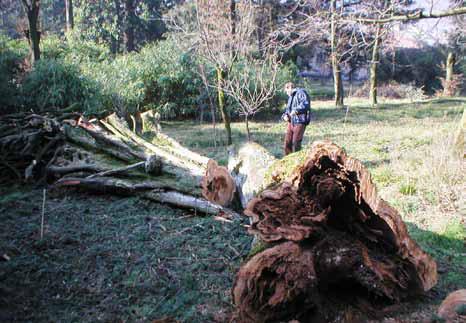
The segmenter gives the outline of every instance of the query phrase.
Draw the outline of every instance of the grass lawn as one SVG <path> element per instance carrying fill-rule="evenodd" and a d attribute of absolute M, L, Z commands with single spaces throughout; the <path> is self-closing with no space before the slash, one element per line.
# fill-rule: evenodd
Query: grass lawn
<path fill-rule="evenodd" d="M 222 223 L 206 217 L 133 198 L 116 197 L 73 192 L 47 191 L 44 239 L 39 239 L 43 190 L 37 188 L 0 186 L 0 218 L 3 228 L 0 232 L 0 321 L 69 322 L 143 322 L 166 317 L 175 318 L 183 322 L 225 322 L 232 311 L 230 289 L 242 259 L 246 256 L 251 239 L 239 223 Z M 403 305 L 386 316 L 400 318 L 403 322 L 429 319 L 447 293 L 466 286 L 465 209 L 466 174 L 464 161 L 451 155 L 451 142 L 466 102 L 466 98 L 431 100 L 419 103 L 400 101 L 382 102 L 377 110 L 371 109 L 364 100 L 347 100 L 348 110 L 337 110 L 328 102 L 313 101 L 314 119 L 306 131 L 304 144 L 308 146 L 313 140 L 329 139 L 344 147 L 348 154 L 361 160 L 370 170 L 382 196 L 399 210 L 413 238 L 438 261 L 440 283 L 424 297 Z M 200 125 L 194 122 L 167 122 L 162 125 L 164 131 L 192 149 L 226 164 L 227 158 L 223 128 L 219 124 L 215 134 L 210 124 Z M 278 157 L 282 157 L 282 141 L 286 125 L 277 120 L 266 122 L 254 122 L 250 125 L 254 139 Z M 233 142 L 238 143 L 246 140 L 244 123 L 233 123 Z"/>

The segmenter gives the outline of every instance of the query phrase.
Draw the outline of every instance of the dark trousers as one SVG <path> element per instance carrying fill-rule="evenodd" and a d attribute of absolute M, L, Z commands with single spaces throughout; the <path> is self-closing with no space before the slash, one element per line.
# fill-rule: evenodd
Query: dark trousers
<path fill-rule="evenodd" d="M 299 151 L 301 149 L 301 145 L 303 138 L 306 126 L 306 125 L 302 124 L 298 124 L 294 125 L 290 122 L 289 122 L 287 127 L 287 131 L 285 137 L 284 147 L 285 155 L 287 155 L 293 152 Z"/>

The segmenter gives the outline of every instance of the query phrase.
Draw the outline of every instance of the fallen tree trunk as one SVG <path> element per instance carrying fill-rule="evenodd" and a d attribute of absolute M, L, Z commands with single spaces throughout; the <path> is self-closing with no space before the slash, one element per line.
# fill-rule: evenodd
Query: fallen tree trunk
<path fill-rule="evenodd" d="M 61 179 L 55 183 L 55 187 L 75 187 L 98 192 L 115 194 L 129 196 L 134 195 L 160 203 L 164 203 L 181 208 L 191 209 L 198 212 L 211 215 L 219 215 L 223 214 L 236 220 L 240 219 L 240 215 L 231 210 L 212 203 L 202 198 L 200 190 L 196 190 L 179 184 L 171 179 L 167 178 L 156 181 L 133 181 L 104 177 L 85 178 L 79 177 L 67 177 Z"/>
<path fill-rule="evenodd" d="M 53 180 L 56 187 L 78 187 L 83 189 L 108 193 L 138 196 L 177 207 L 193 209 L 202 213 L 217 215 L 226 214 L 231 217 L 239 218 L 235 212 L 210 202 L 202 198 L 201 181 L 209 163 L 215 162 L 184 147 L 173 139 L 160 132 L 160 127 L 153 127 L 158 121 L 155 116 L 147 115 L 140 118 L 146 121 L 146 125 L 138 128 L 146 128 L 150 126 L 157 131 L 139 135 L 129 129 L 128 124 L 114 114 L 100 121 L 89 122 L 78 115 L 73 119 L 65 121 L 59 113 L 52 116 L 22 115 L 11 115 L 1 120 L 0 125 L 6 134 L 0 134 L 0 149 L 4 157 L 0 158 L 0 176 L 20 179 L 32 177 Z"/>
<path fill-rule="evenodd" d="M 269 168 L 276 160 L 265 148 L 256 143 L 248 142 L 240 147 L 240 148 L 237 152 L 232 148 L 229 152 L 229 157 L 228 168 L 234 179 L 236 187 L 236 191 L 238 192 L 242 207 L 245 208 L 251 199 L 257 195 L 260 191 L 270 184 L 267 180 L 266 175 Z"/>
<path fill-rule="evenodd" d="M 167 139 L 167 136 L 158 135 L 150 142 L 139 136 L 130 130 L 125 122 L 114 114 L 112 114 L 105 119 L 105 125 L 111 125 L 110 131 L 118 131 L 120 136 L 127 142 L 132 142 L 142 147 L 151 154 L 155 154 L 161 158 L 165 164 L 181 168 L 196 176 L 203 176 L 206 170 L 209 159 L 199 155 L 181 146 L 172 139 Z"/>
<path fill-rule="evenodd" d="M 283 180 L 279 181 L 250 201 L 244 213 L 253 220 L 249 232 L 259 235 L 262 240 L 276 246 L 257 254 L 242 266 L 237 276 L 233 289 L 233 298 L 238 311 L 238 320 L 242 322 L 276 322 L 296 319 L 302 322 L 309 322 L 320 317 L 327 321 L 336 316 L 334 303 L 347 306 L 361 306 L 374 311 L 390 304 L 396 303 L 427 291 L 435 285 L 437 280 L 436 263 L 409 237 L 406 227 L 397 211 L 379 197 L 368 172 L 359 161 L 347 156 L 341 148 L 328 142 L 315 142 L 302 163 Z"/>

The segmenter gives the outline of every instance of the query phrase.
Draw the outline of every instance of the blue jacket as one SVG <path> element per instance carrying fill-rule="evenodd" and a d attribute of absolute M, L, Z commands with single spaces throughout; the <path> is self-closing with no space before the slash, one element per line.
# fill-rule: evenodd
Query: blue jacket
<path fill-rule="evenodd" d="M 291 117 L 291 122 L 293 125 L 298 124 L 305 124 L 305 125 L 309 124 L 311 118 L 310 107 L 310 100 L 309 96 L 305 90 L 301 88 L 297 88 L 292 92 L 291 96 L 289 96 L 286 108 L 282 116 L 282 120 L 287 115 Z M 296 113 L 295 115 L 291 115 L 294 110 Z"/>

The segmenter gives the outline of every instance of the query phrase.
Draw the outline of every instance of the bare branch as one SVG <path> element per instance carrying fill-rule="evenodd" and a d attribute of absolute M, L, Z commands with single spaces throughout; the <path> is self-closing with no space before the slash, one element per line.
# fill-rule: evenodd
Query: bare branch
<path fill-rule="evenodd" d="M 359 23 L 370 24 L 384 24 L 397 21 L 402 22 L 414 20 L 425 19 L 432 19 L 445 17 L 462 15 L 466 14 L 466 7 L 462 7 L 460 8 L 455 8 L 440 12 L 430 12 L 418 11 L 414 13 L 409 13 L 405 15 L 397 15 L 385 18 L 364 18 L 355 16 L 350 18 L 344 21 L 355 21 Z"/>

